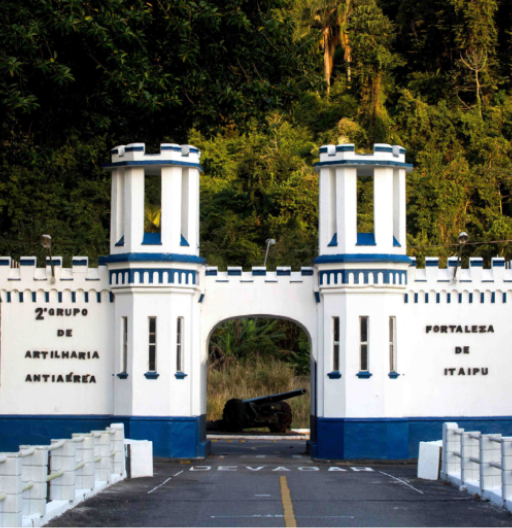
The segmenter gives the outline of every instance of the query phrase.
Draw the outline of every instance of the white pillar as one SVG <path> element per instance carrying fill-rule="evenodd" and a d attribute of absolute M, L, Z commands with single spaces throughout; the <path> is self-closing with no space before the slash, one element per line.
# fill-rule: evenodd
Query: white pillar
<path fill-rule="evenodd" d="M 461 449 L 461 480 L 463 484 L 469 481 L 472 483 L 476 482 L 479 483 L 480 473 L 480 465 L 470 459 L 478 459 L 480 450 L 479 439 L 473 438 L 471 437 L 481 434 L 477 432 L 465 432 L 462 434 Z"/>
<path fill-rule="evenodd" d="M 189 237 L 188 241 L 190 246 L 189 253 L 196 255 L 198 255 L 199 249 L 199 217 L 200 213 L 199 208 L 200 202 L 199 195 L 200 191 L 199 178 L 199 170 L 196 168 L 188 168 L 188 181 L 189 189 L 188 196 L 189 200 L 188 213 L 189 218 L 188 221 L 188 231 Z"/>
<path fill-rule="evenodd" d="M 116 169 L 112 171 L 111 209 L 111 241 L 110 239 L 111 254 L 115 251 L 122 252 L 124 248 L 115 246 L 120 240 L 124 234 L 124 194 L 123 190 L 124 176 L 122 169 Z"/>
<path fill-rule="evenodd" d="M 326 167 L 320 168 L 319 181 L 319 254 L 321 255 L 330 252 L 335 254 L 334 248 L 327 248 L 332 238 L 330 221 L 331 217 L 331 204 L 329 191 L 330 189 L 330 176 L 331 170 Z"/>
<path fill-rule="evenodd" d="M 48 474 L 48 450 L 47 446 L 39 446 L 37 447 L 26 445 L 20 447 L 20 451 L 33 451 L 32 455 L 24 456 L 22 464 L 23 466 L 23 484 L 32 484 L 32 487 L 24 492 L 23 501 L 23 515 L 38 515 L 42 517 L 46 515 L 47 476 Z"/>
<path fill-rule="evenodd" d="M 338 247 L 336 253 L 352 253 L 356 252 L 357 233 L 357 169 L 354 167 L 338 167 L 336 170 L 336 184 L 337 228 Z"/>
<path fill-rule="evenodd" d="M 394 208 L 393 215 L 393 234 L 401 246 L 401 247 L 405 252 L 406 244 L 406 173 L 405 169 L 395 169 L 393 172 L 393 204 Z"/>
<path fill-rule="evenodd" d="M 124 182 L 125 222 L 124 234 L 125 238 L 125 252 L 140 251 L 144 233 L 144 168 L 138 168 L 130 167 L 125 169 Z"/>
<path fill-rule="evenodd" d="M 181 219 L 182 197 L 182 175 L 183 169 L 180 167 L 162 167 L 162 198 L 161 203 L 162 207 L 161 224 L 161 228 L 162 246 L 165 252 L 176 253 L 180 253 L 181 233 Z"/>
<path fill-rule="evenodd" d="M 5 457 L 6 461 L 0 464 L 0 479 L 10 484 L 3 486 L 1 492 L 5 493 L 6 497 L 0 504 L 0 526 L 5 527 L 22 526 L 22 488 L 23 484 L 22 477 L 22 459 L 20 453 L 0 453 L 0 459 Z"/>
<path fill-rule="evenodd" d="M 50 461 L 50 465 L 51 473 L 62 471 L 63 475 L 56 478 L 51 481 L 50 490 L 50 496 L 51 500 L 62 500 L 75 501 L 76 477 L 76 443 L 72 440 L 66 440 L 62 446 L 52 451 Z M 61 442 L 61 440 L 51 440 L 52 445 Z"/>
<path fill-rule="evenodd" d="M 393 245 L 393 168 L 374 168 L 374 226 L 375 240 L 377 247 L 378 253 L 387 253 L 392 251 Z"/>

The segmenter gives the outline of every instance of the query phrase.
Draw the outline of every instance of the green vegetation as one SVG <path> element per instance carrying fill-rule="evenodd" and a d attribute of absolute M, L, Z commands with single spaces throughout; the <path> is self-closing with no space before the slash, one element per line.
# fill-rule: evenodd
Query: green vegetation
<path fill-rule="evenodd" d="M 303 388 L 307 389 L 308 394 L 288 400 L 293 412 L 292 428 L 309 428 L 310 422 L 310 383 L 309 376 L 298 376 L 288 364 L 272 359 L 268 360 L 252 359 L 234 363 L 226 370 L 209 369 L 208 373 L 207 394 L 207 420 L 220 420 L 225 403 L 232 398 L 245 399 Z"/>
<path fill-rule="evenodd" d="M 465 247 L 465 256 L 482 255 L 488 265 L 492 256 L 512 257 L 512 169 L 512 2 L 505 0 L 131 0 L 0 0 L 0 254 L 44 256 L 38 237 L 45 232 L 52 235 L 55 254 L 65 255 L 65 266 L 72 255 L 88 255 L 92 260 L 108 251 L 110 181 L 99 165 L 109 160 L 112 146 L 142 140 L 150 153 L 162 142 L 191 143 L 202 149 L 201 218 L 201 252 L 211 265 L 262 265 L 267 237 L 277 239 L 267 265 L 310 265 L 317 253 L 318 181 L 313 165 L 322 144 L 354 142 L 359 152 L 369 152 L 376 141 L 403 145 L 416 169 L 408 179 L 408 252 L 421 260 L 427 255 L 450 256 L 460 231 L 467 231 L 475 244 Z M 218 363 L 233 355 L 255 362 L 260 355 L 277 359 L 283 349 L 301 355 L 299 337 L 285 347 L 278 343 L 287 326 L 281 321 L 265 333 L 259 328 L 227 323 L 215 333 Z M 362 232 L 372 230 L 371 180 L 358 182 L 359 209 L 358 224 Z M 146 218 L 147 231 L 159 231 L 158 182 L 148 187 Z M 251 359 L 226 340 L 251 334 Z M 287 366 L 301 375 L 301 360 Z M 218 367 L 210 376 L 223 376 L 226 369 Z"/>

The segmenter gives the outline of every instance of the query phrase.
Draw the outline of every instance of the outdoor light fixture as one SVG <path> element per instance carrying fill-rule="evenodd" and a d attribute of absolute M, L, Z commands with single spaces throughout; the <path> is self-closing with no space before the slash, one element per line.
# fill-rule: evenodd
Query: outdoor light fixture
<path fill-rule="evenodd" d="M 270 246 L 276 244 L 276 240 L 274 239 L 267 239 L 266 241 L 267 245 L 265 258 L 264 263 L 264 268 L 266 265 L 267 259 L 269 251 Z"/>
<path fill-rule="evenodd" d="M 55 276 L 53 262 L 51 248 L 51 236 L 44 233 L 41 237 L 41 243 L 43 247 L 44 248 L 48 250 L 49 254 L 51 268 L 52 276 L 50 281 L 52 284 L 55 283 Z"/>
<path fill-rule="evenodd" d="M 459 246 L 459 250 L 457 260 L 456 267 L 455 267 L 453 279 L 456 281 L 456 275 L 459 263 L 461 259 L 462 252 L 463 246 L 467 243 L 469 239 L 469 235 L 465 232 L 461 232 L 458 237 Z"/>

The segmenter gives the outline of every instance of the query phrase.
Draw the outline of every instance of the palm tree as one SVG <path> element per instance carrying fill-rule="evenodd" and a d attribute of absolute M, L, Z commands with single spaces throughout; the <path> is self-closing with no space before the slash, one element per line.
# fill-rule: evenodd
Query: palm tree
<path fill-rule="evenodd" d="M 341 45 L 344 51 L 344 59 L 347 64 L 347 75 L 349 85 L 351 81 L 351 64 L 352 60 L 351 53 L 352 52 L 348 32 L 348 24 L 351 11 L 351 0 L 305 0 L 300 11 L 299 20 L 299 26 L 302 28 L 315 29 L 319 31 L 321 40 L 320 45 L 324 52 L 324 73 L 329 93 L 334 62 L 334 56 L 337 46 Z"/>

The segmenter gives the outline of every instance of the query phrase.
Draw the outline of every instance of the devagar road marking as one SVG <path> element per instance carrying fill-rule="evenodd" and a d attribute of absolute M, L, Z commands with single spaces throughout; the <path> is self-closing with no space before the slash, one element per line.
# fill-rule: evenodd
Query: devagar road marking
<path fill-rule="evenodd" d="M 148 491 L 148 495 L 152 493 L 165 484 L 173 478 L 174 478 L 184 472 L 182 471 L 181 471 L 175 475 L 170 477 L 164 481 L 164 482 L 152 489 L 153 490 Z"/>
<path fill-rule="evenodd" d="M 284 476 L 279 477 L 281 490 L 282 501 L 284 514 L 285 526 L 287 527 L 297 527 L 292 504 L 290 492 L 287 482 L 287 478 Z"/>
<path fill-rule="evenodd" d="M 380 473 L 389 477 L 400 482 L 408 487 L 421 494 L 424 494 L 424 492 L 417 489 L 406 482 L 398 478 L 388 474 L 381 471 L 379 471 Z"/>

